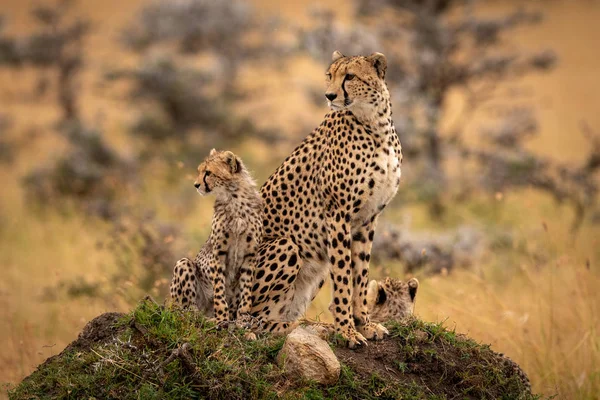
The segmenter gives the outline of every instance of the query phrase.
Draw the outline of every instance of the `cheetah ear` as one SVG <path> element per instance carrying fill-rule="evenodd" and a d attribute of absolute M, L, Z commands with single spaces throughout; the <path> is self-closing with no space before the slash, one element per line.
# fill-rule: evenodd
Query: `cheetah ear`
<path fill-rule="evenodd" d="M 225 151 L 227 152 L 224 152 L 225 159 L 230 168 L 231 172 L 235 174 L 236 173 L 240 172 L 242 170 L 242 166 L 241 161 L 236 155 L 229 151 Z"/>
<path fill-rule="evenodd" d="M 412 278 L 407 282 L 408 284 L 408 289 L 411 300 L 413 303 L 416 296 L 419 284 L 418 280 L 416 278 Z"/>
<path fill-rule="evenodd" d="M 384 79 L 387 68 L 387 60 L 385 55 L 381 53 L 376 52 L 366 58 L 372 63 L 372 64 L 376 70 L 378 75 L 380 79 Z"/>
<path fill-rule="evenodd" d="M 336 50 L 332 54 L 332 62 L 334 62 L 341 58 L 345 57 L 341 52 Z"/>
<path fill-rule="evenodd" d="M 214 156 L 217 152 L 218 151 L 214 148 L 210 151 L 209 156 Z"/>

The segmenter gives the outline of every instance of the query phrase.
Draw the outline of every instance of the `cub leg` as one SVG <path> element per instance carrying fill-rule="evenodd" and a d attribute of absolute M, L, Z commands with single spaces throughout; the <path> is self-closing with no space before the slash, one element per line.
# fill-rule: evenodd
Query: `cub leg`
<path fill-rule="evenodd" d="M 209 271 L 213 287 L 213 305 L 215 320 L 217 324 L 227 323 L 229 315 L 225 289 L 225 262 L 226 252 L 220 251 L 220 247 L 216 247 L 212 257 L 209 261 Z"/>
<path fill-rule="evenodd" d="M 250 314 L 252 306 L 252 286 L 253 278 L 256 262 L 256 257 L 253 253 L 246 256 L 246 259 L 241 267 L 239 281 L 234 294 L 234 304 L 237 308 L 235 315 L 236 325 L 241 328 L 249 328 L 252 323 L 252 318 Z"/>

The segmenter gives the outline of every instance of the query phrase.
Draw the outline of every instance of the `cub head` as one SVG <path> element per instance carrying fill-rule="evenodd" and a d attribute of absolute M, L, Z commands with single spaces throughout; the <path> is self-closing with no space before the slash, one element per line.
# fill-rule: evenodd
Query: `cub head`
<path fill-rule="evenodd" d="M 336 110 L 348 109 L 355 114 L 361 114 L 367 116 L 372 115 L 386 107 L 389 93 L 384 79 L 387 67 L 386 57 L 381 53 L 374 53 L 369 56 L 355 56 L 347 57 L 336 50 L 332 56 L 332 62 L 326 73 L 326 89 L 325 96 L 331 109 Z"/>
<path fill-rule="evenodd" d="M 382 281 L 371 280 L 367 290 L 367 304 L 371 321 L 376 322 L 383 322 L 391 320 L 399 320 L 405 318 L 413 313 L 415 300 L 419 284 L 418 280 L 414 278 L 404 282 L 399 279 L 391 278 L 387 278 Z"/>
<path fill-rule="evenodd" d="M 227 184 L 235 180 L 245 169 L 240 158 L 229 151 L 219 151 L 212 149 L 208 156 L 198 167 L 198 175 L 193 185 L 202 196 L 210 193 L 218 193 L 226 188 Z"/>

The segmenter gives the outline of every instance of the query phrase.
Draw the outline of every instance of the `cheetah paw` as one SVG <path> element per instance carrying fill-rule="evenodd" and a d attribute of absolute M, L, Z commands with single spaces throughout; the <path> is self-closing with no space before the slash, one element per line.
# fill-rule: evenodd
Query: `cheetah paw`
<path fill-rule="evenodd" d="M 357 327 L 358 331 L 365 337 L 370 340 L 381 340 L 387 335 L 389 335 L 389 331 L 382 325 L 377 323 L 370 322 L 363 325 Z"/>
<path fill-rule="evenodd" d="M 257 340 L 257 337 L 255 333 L 250 331 L 249 331 L 244 334 L 244 339 L 248 341 L 253 341 Z"/>
<path fill-rule="evenodd" d="M 344 341 L 346 341 L 349 348 L 352 349 L 358 348 L 362 346 L 367 346 L 367 341 L 363 335 L 351 327 L 350 329 L 343 331 L 337 333 L 342 337 Z"/>

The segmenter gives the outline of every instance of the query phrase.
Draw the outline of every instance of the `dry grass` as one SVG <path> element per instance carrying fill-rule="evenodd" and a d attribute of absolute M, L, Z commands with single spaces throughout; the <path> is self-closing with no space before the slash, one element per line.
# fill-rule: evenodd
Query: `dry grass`
<path fill-rule="evenodd" d="M 535 391 L 547 394 L 558 394 L 558 398 L 596 398 L 600 390 L 600 335 L 600 317 L 598 313 L 600 276 L 583 266 L 576 266 L 558 262 L 545 266 L 541 271 L 530 265 L 521 265 L 508 283 L 495 282 L 470 272 L 461 271 L 448 278 L 438 278 L 425 281 L 417 313 L 427 320 L 446 318 L 456 324 L 457 329 L 492 345 L 495 350 L 503 352 L 519 363 L 529 375 Z"/>
<path fill-rule="evenodd" d="M 0 230 L 0 264 L 3 272 L 0 282 L 0 340 L 3 344 L 0 354 L 0 382 L 16 382 L 47 357 L 58 352 L 73 339 L 88 320 L 99 313 L 113 308 L 122 309 L 125 305 L 116 298 L 110 302 L 86 298 L 71 300 L 62 295 L 52 299 L 48 290 L 64 279 L 73 276 L 80 277 L 85 280 L 96 280 L 110 273 L 110 257 L 95 245 L 107 228 L 100 225 L 94 226 L 80 217 L 68 217 L 52 214 L 42 216 L 27 210 L 18 196 L 19 190 L 10 191 L 17 183 L 3 172 L 1 176 L 2 185 L 8 190 L 0 203 L 0 219 L 2 223 Z"/>

